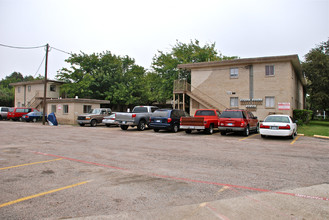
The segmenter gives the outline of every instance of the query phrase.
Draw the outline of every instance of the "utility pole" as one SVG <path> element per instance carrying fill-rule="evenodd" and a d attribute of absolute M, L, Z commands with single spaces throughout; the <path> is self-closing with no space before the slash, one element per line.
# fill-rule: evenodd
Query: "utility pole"
<path fill-rule="evenodd" d="M 43 106 L 43 113 L 42 122 L 44 126 L 45 124 L 45 119 L 47 107 L 46 101 L 47 89 L 47 71 L 48 59 L 49 45 L 47 42 L 46 48 L 46 52 L 45 69 L 45 74 L 44 85 L 44 89 Z"/>

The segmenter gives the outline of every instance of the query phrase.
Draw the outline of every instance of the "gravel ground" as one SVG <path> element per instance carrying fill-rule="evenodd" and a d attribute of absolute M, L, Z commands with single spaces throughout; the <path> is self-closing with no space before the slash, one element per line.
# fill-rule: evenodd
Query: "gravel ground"
<path fill-rule="evenodd" d="M 108 127 L 43 126 L 39 123 L 26 123 L 6 121 L 0 121 L 0 219 L 68 219 L 72 218 L 91 219 L 329 219 L 329 140 L 298 136 L 294 141 L 284 138 L 270 138 L 262 139 L 259 134 L 253 134 L 247 138 L 234 134 L 222 136 L 218 132 L 211 135 L 196 132 L 191 134 L 183 132 L 174 133 L 162 131 L 156 133 L 151 130 L 140 132 L 133 128 L 123 131 L 117 127 Z"/>

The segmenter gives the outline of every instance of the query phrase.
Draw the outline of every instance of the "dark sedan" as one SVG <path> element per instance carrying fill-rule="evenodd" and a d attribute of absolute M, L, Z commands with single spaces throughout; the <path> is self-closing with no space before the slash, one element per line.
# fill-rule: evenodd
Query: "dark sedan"
<path fill-rule="evenodd" d="M 22 116 L 21 119 L 22 121 L 31 122 L 31 121 L 34 122 L 41 121 L 43 116 L 43 113 L 36 110 L 34 110 L 34 111 Z"/>

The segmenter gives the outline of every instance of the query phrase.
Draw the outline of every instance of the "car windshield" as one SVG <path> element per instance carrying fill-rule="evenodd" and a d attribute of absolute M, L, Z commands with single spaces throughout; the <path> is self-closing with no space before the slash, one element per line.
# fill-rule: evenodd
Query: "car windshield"
<path fill-rule="evenodd" d="M 198 110 L 195 115 L 198 116 L 215 116 L 216 115 L 214 111 L 210 110 Z"/>
<path fill-rule="evenodd" d="M 153 117 L 169 117 L 170 111 L 168 110 L 158 110 L 153 113 Z"/>
<path fill-rule="evenodd" d="M 100 114 L 101 112 L 101 110 L 99 109 L 91 109 L 89 113 L 92 114 Z"/>
<path fill-rule="evenodd" d="M 133 113 L 143 113 L 148 112 L 147 107 L 135 107 L 132 112 Z"/>
<path fill-rule="evenodd" d="M 221 114 L 220 118 L 242 118 L 242 112 L 240 111 L 225 111 Z"/>
<path fill-rule="evenodd" d="M 269 116 L 263 121 L 266 122 L 277 122 L 284 123 L 288 123 L 290 122 L 288 117 L 286 116 Z"/>

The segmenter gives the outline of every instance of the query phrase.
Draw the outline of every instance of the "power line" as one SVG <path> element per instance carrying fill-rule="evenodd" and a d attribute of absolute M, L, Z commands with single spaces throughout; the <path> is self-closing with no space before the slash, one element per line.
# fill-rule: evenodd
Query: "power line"
<path fill-rule="evenodd" d="M 65 53 L 71 55 L 73 54 L 68 52 L 67 52 L 63 50 L 53 47 L 51 47 L 51 48 L 63 53 Z"/>
<path fill-rule="evenodd" d="M 33 77 L 34 78 L 39 71 L 45 59 L 46 55 L 45 55 L 42 60 L 39 66 L 37 71 L 36 72 Z"/>
<path fill-rule="evenodd" d="M 45 47 L 46 45 L 39 46 L 27 47 L 12 46 L 10 45 L 0 44 L 0 46 L 6 47 L 14 49 L 35 49 Z"/>

